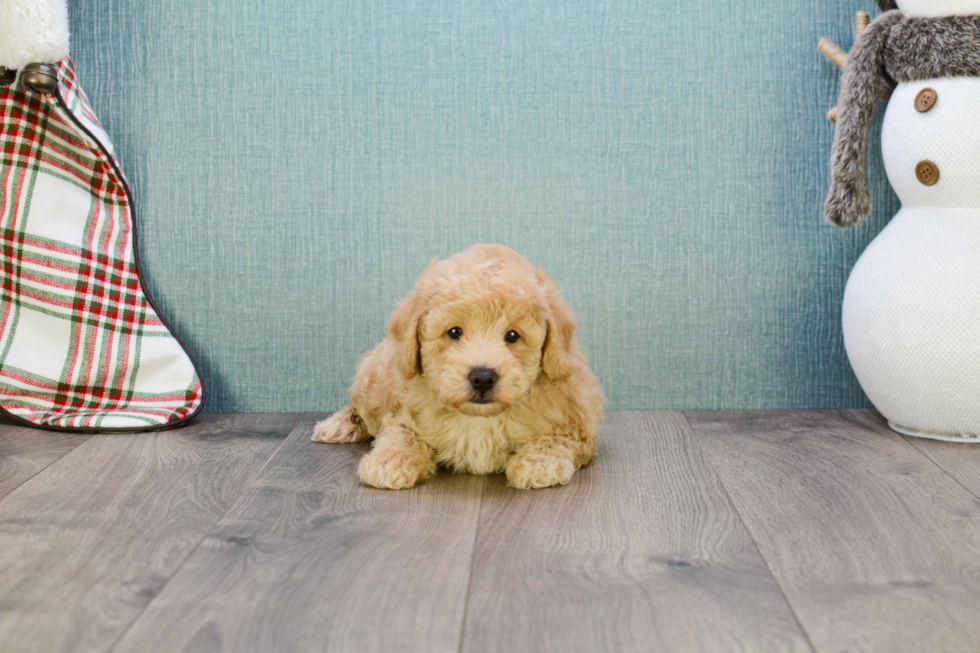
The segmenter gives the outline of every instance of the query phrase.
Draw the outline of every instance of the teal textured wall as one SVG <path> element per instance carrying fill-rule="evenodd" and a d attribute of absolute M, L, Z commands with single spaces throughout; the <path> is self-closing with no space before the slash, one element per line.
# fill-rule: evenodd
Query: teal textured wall
<path fill-rule="evenodd" d="M 83 83 L 115 142 L 138 196 L 140 239 L 149 288 L 203 369 L 213 411 L 286 411 L 334 409 L 341 405 L 358 356 L 382 338 L 386 316 L 427 262 L 477 242 L 497 241 L 512 246 L 550 271 L 580 317 L 580 340 L 614 408 L 841 407 L 867 404 L 842 351 L 839 309 L 846 277 L 860 252 L 897 208 L 874 145 L 871 164 L 877 212 L 868 225 L 843 233 L 821 222 L 832 130 L 824 115 L 836 98 L 839 73 L 814 51 L 820 35 L 850 45 L 854 11 L 874 3 L 783 0 L 178 0 L 135 2 L 71 0 L 73 49 Z"/>

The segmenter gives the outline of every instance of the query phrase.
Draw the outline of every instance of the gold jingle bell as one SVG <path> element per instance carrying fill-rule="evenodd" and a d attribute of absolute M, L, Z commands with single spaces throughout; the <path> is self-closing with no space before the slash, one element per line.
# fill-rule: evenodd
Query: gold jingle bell
<path fill-rule="evenodd" d="M 57 88 L 58 84 L 57 71 L 55 67 L 49 64 L 31 63 L 24 67 L 22 74 L 22 85 L 35 92 L 41 94 L 49 94 L 54 92 Z"/>

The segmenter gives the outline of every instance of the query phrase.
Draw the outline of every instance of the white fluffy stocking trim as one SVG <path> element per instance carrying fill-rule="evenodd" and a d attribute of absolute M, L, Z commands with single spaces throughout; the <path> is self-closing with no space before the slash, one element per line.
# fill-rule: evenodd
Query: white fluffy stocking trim
<path fill-rule="evenodd" d="M 30 63 L 44 63 L 53 64 L 66 57 L 69 51 L 69 36 L 67 7 L 66 0 L 0 0 L 0 67 L 17 70 Z"/>

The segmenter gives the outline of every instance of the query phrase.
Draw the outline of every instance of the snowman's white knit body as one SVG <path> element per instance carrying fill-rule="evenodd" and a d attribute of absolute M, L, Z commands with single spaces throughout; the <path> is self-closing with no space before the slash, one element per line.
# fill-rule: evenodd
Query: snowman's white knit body
<path fill-rule="evenodd" d="M 980 441 L 980 78 L 931 79 L 898 85 L 889 101 L 882 132 L 882 150 L 888 178 L 904 206 L 860 257 L 848 281 L 843 304 L 843 328 L 845 344 L 851 364 L 865 392 L 895 430 L 912 435 L 959 441 Z M 980 0 L 899 0 L 899 8 L 908 16 L 980 15 Z"/>

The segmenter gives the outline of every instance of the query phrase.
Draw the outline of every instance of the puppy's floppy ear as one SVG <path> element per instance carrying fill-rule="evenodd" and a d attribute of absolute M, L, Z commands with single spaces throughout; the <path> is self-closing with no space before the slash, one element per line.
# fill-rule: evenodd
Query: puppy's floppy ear
<path fill-rule="evenodd" d="M 398 359 L 398 369 L 407 378 L 411 378 L 422 372 L 421 351 L 418 331 L 429 301 L 430 273 L 438 261 L 433 260 L 421 274 L 413 290 L 401 301 L 389 320 L 388 329 L 389 334 L 402 346 L 402 354 Z"/>
<path fill-rule="evenodd" d="M 574 332 L 577 328 L 573 313 L 564 299 L 560 296 L 556 285 L 542 269 L 536 269 L 537 276 L 545 291 L 546 299 L 545 315 L 547 326 L 547 332 L 542 353 L 542 369 L 552 382 L 562 382 L 568 379 L 574 370 L 571 356 Z"/>

